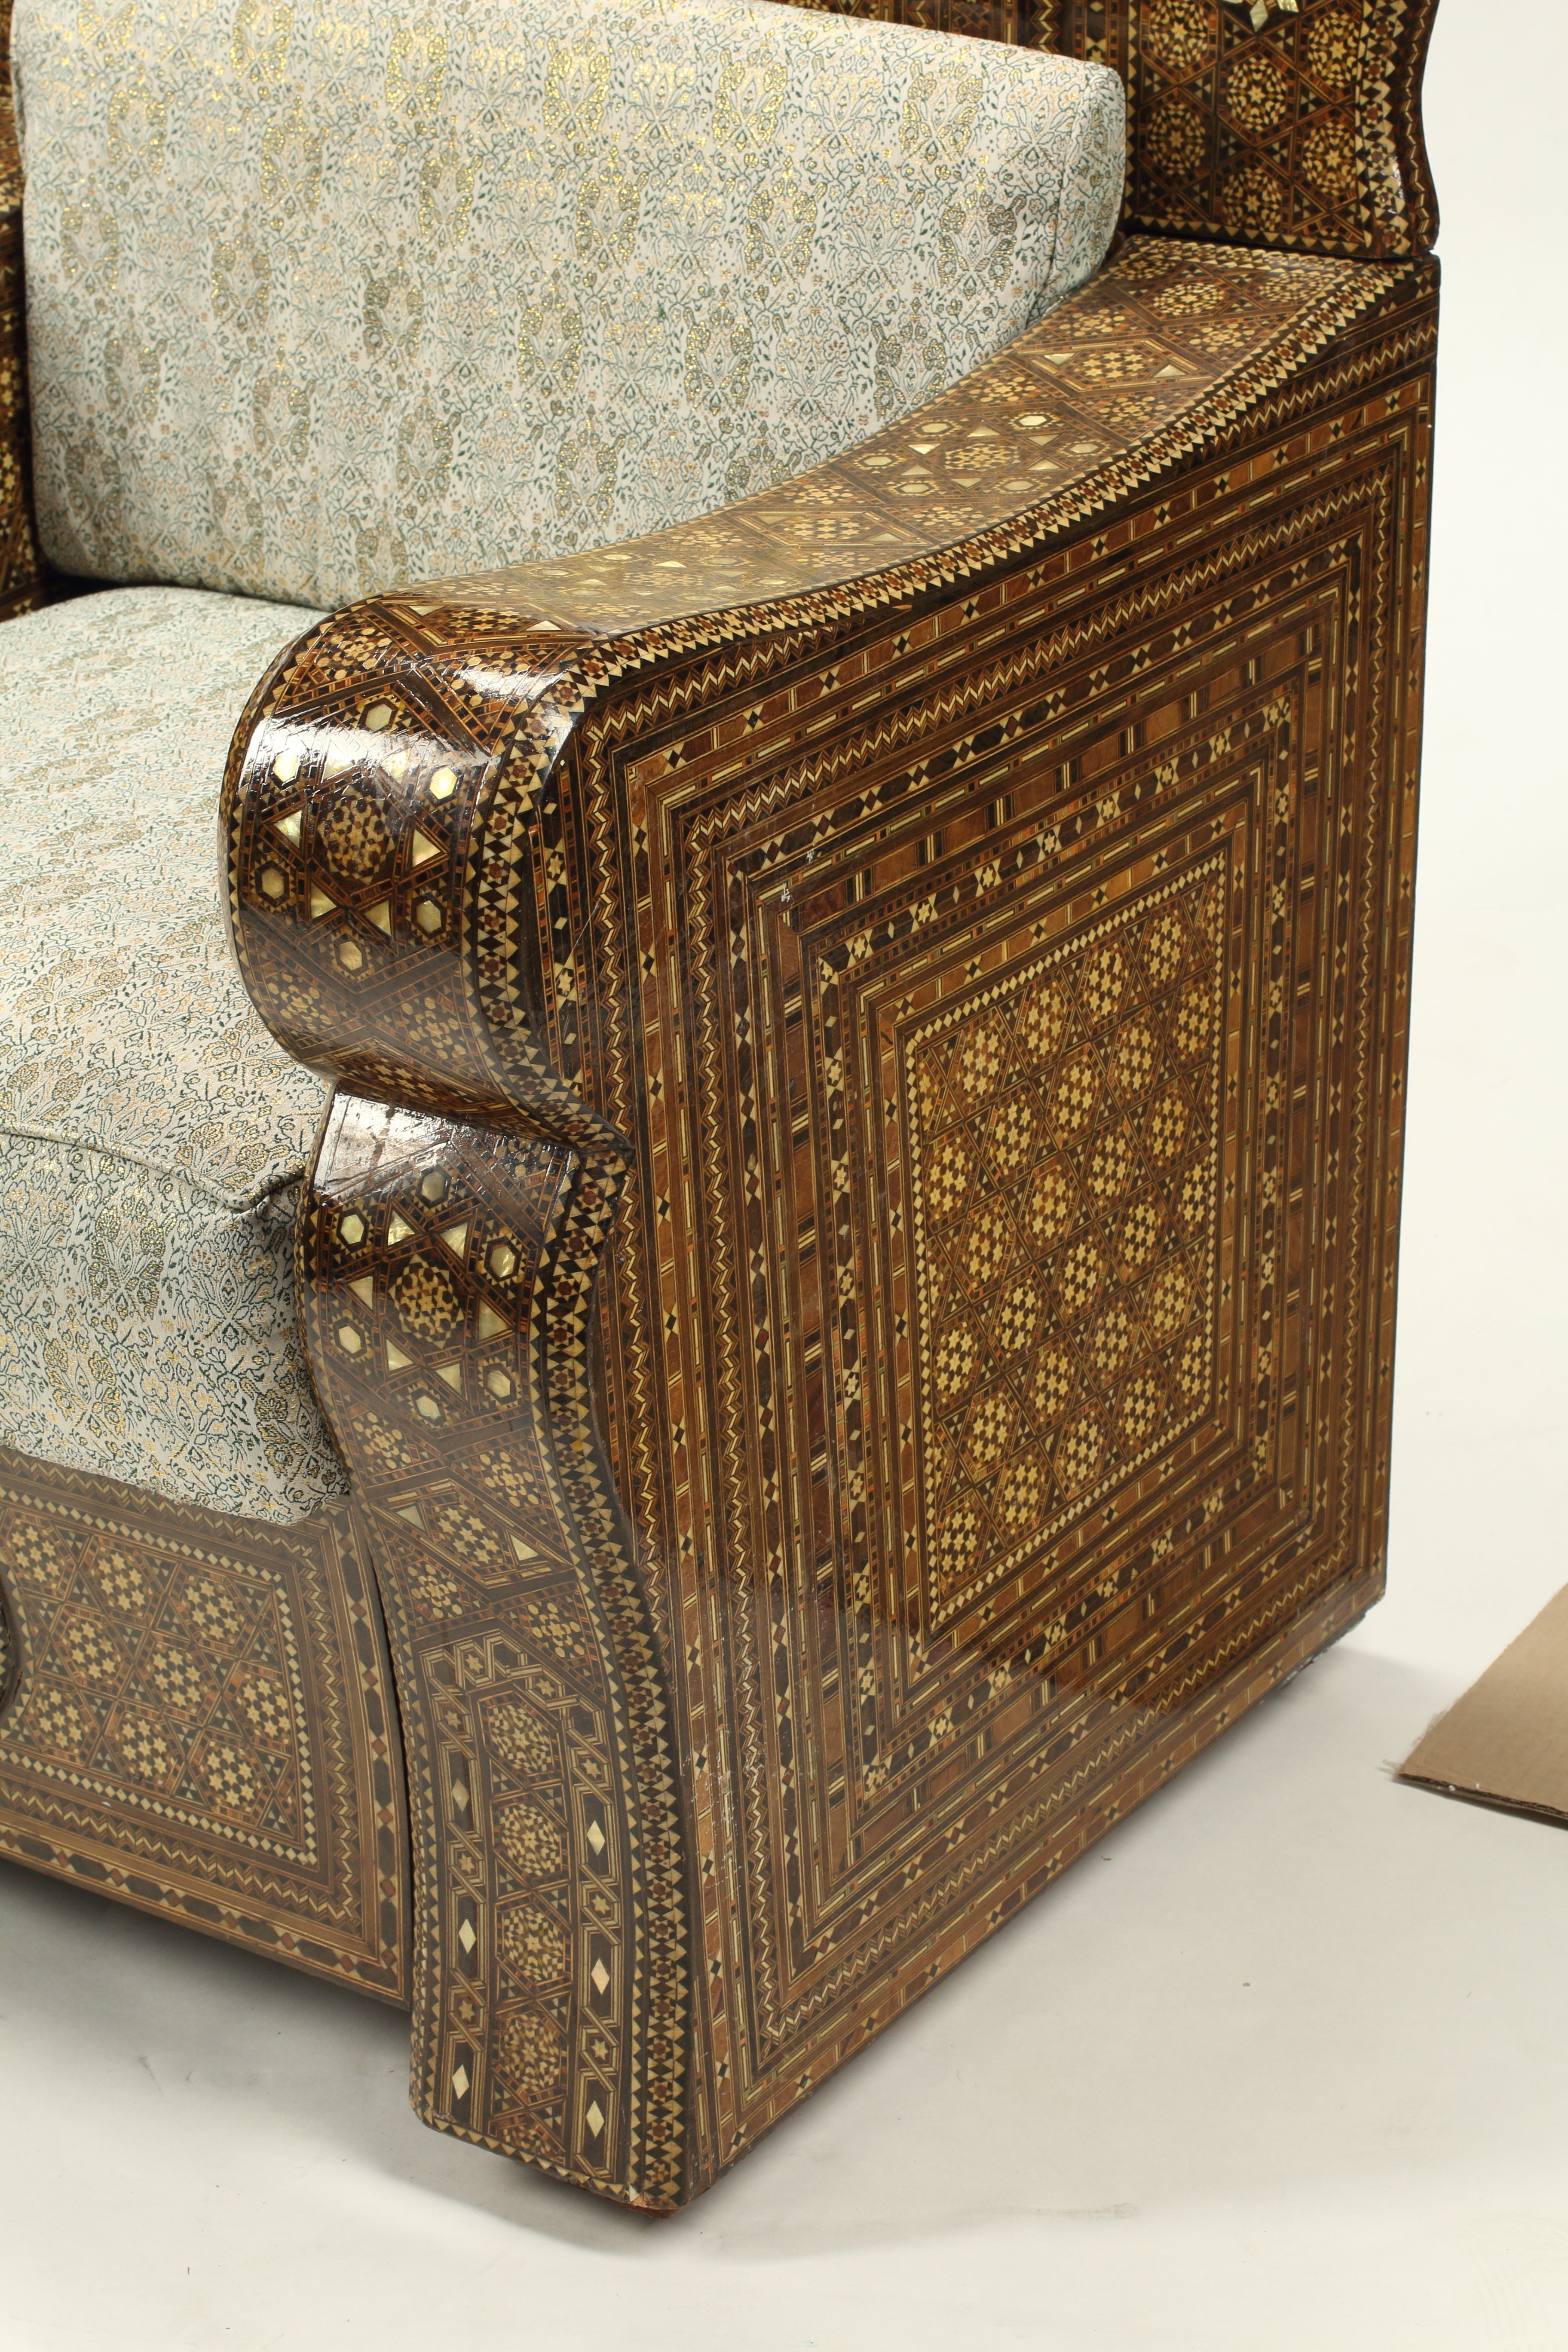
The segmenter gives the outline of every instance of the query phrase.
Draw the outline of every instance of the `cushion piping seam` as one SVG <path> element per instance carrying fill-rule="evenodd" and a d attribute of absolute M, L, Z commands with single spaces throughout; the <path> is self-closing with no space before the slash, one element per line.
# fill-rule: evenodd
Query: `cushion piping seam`
<path fill-rule="evenodd" d="M 67 1149 L 84 1150 L 177 1181 L 233 1216 L 247 1215 L 268 1200 L 304 1178 L 306 1162 L 301 1158 L 291 1171 L 245 1193 L 226 1192 L 183 1169 L 118 1145 L 110 1145 L 87 1134 L 3 1122 L 0 1132 L 16 1140 L 34 1140 Z"/>

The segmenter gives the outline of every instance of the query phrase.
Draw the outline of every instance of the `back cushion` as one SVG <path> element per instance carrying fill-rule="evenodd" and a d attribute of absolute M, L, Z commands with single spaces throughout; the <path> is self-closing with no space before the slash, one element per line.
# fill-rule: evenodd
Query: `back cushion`
<path fill-rule="evenodd" d="M 1095 270 L 1117 221 L 1124 162 L 1121 85 L 1103 68 L 951 37 L 728 0 L 453 0 L 392 10 L 336 0 L 18 0 L 13 45 L 26 184 L 26 238 L 37 507 L 46 552 L 64 571 L 115 581 L 161 580 L 327 606 L 404 580 L 573 551 L 687 520 L 818 463 L 958 380 Z"/>

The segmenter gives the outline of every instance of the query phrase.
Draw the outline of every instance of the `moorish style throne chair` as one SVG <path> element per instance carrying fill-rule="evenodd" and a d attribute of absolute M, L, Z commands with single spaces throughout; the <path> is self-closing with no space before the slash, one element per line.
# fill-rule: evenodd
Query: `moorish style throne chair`
<path fill-rule="evenodd" d="M 0 1089 L 0 1851 L 413 2010 L 415 2104 L 428 2122 L 645 2209 L 679 2205 L 1224 1727 L 1358 1618 L 1382 1585 L 1437 278 L 1417 99 L 1432 0 L 935 0 L 914 28 L 734 0 L 429 0 L 383 14 L 250 0 L 19 0 L 3 226 Z"/>

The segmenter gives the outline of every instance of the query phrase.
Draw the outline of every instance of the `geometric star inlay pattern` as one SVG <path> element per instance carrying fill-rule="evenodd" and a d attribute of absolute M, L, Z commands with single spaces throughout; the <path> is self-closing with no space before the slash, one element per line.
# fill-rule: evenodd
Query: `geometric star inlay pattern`
<path fill-rule="evenodd" d="M 41 1769 L 177 1823 L 184 1819 L 261 1851 L 314 1856 L 314 1796 L 308 1773 L 309 1735 L 299 1689 L 295 1631 L 285 1620 L 279 1593 L 226 1563 L 174 1560 L 166 1551 L 137 1546 L 118 1535 L 78 1534 L 17 1509 L 2 1521 L 5 1556 L 36 1619 L 38 1664 L 6 1729 L 24 1740 Z"/>

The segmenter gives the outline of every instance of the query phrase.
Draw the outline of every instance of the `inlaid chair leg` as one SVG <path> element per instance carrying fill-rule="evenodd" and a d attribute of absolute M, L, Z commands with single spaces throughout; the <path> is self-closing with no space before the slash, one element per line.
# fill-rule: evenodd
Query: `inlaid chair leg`
<path fill-rule="evenodd" d="M 300 1234 L 300 1286 L 309 1354 L 322 1404 L 351 1470 L 380 1580 L 407 1743 L 416 1898 L 414 2103 L 426 2120 L 633 2204 L 668 2207 L 681 2197 L 683 1842 L 661 1685 L 630 1538 L 594 1424 L 590 1358 L 593 1292 L 625 1171 L 621 1162 L 338 1093 L 325 1123 Z"/>

